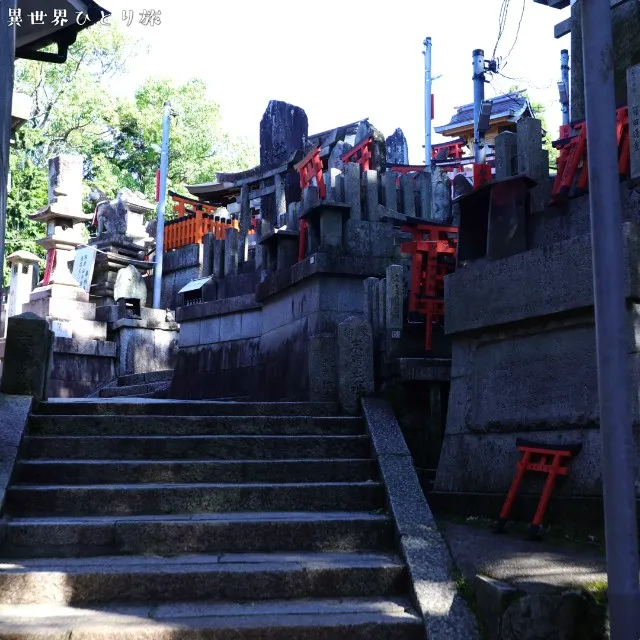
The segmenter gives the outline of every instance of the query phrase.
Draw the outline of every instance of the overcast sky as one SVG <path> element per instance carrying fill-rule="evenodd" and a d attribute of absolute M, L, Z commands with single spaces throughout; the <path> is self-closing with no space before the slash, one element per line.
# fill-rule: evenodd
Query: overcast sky
<path fill-rule="evenodd" d="M 110 21 L 119 23 L 151 47 L 150 55 L 133 61 L 130 75 L 119 87 L 120 93 L 129 93 L 149 75 L 164 75 L 181 82 L 196 76 L 208 84 L 210 97 L 221 105 L 225 128 L 234 133 L 249 136 L 257 142 L 260 118 L 270 99 L 284 100 L 306 109 L 311 134 L 366 117 L 387 136 L 400 126 L 409 140 L 410 162 L 423 163 L 424 123 L 424 37 L 433 37 L 433 74 L 443 76 L 433 84 L 436 100 L 434 125 L 448 122 L 456 106 L 473 101 L 472 49 L 483 48 L 488 59 L 495 50 L 501 0 L 399 0 L 392 2 L 353 0 L 325 0 L 317 3 L 306 0 L 181 0 L 99 0 L 100 4 L 114 13 Z M 505 57 L 512 47 L 524 2 L 525 11 L 519 36 L 503 72 L 528 89 L 532 98 L 549 105 L 546 117 L 554 138 L 561 120 L 556 82 L 560 75 L 560 50 L 570 46 L 569 36 L 555 40 L 552 27 L 569 15 L 569 9 L 556 10 L 528 0 L 511 0 L 506 28 L 495 55 Z M 493 86 L 487 85 L 487 97 L 507 91 L 516 81 L 497 76 Z M 160 11 L 161 25 L 151 26 L 140 25 L 141 11 Z M 126 25 L 134 11 L 132 25 Z"/>

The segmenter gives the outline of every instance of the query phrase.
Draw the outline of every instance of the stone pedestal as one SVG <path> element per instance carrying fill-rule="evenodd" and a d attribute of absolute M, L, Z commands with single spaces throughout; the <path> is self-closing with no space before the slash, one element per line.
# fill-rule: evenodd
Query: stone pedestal
<path fill-rule="evenodd" d="M 67 338 L 80 338 L 96 340 L 106 340 L 106 324 L 95 321 L 96 307 L 94 303 L 89 302 L 89 294 L 77 287 L 57 284 L 54 284 L 38 288 L 32 292 L 28 303 L 22 306 L 24 311 L 33 313 L 47 320 L 56 336 Z"/>
<path fill-rule="evenodd" d="M 316 204 L 305 211 L 300 217 L 308 222 L 309 236 L 310 240 L 308 253 L 320 251 L 329 251 L 343 248 L 343 223 L 349 217 L 350 209 L 349 205 L 343 203 L 325 202 Z"/>
<path fill-rule="evenodd" d="M 153 267 L 153 262 L 144 261 L 144 249 L 135 243 L 133 238 L 118 234 L 103 234 L 90 242 L 90 246 L 97 249 L 91 293 L 97 306 L 113 305 L 116 301 L 114 297 L 114 289 L 118 273 L 122 269 L 132 265 L 144 274 L 149 273 Z"/>
<path fill-rule="evenodd" d="M 262 238 L 259 242 L 264 249 L 266 260 L 266 269 L 271 272 L 276 271 L 290 267 L 296 262 L 299 243 L 299 233 L 286 230 L 280 230 L 276 229 Z"/>
<path fill-rule="evenodd" d="M 139 314 L 129 307 L 122 305 L 101 306 L 97 311 L 97 317 L 107 324 L 109 340 L 115 343 L 117 356 L 116 367 L 116 375 L 119 376 L 173 369 L 176 357 L 179 327 L 175 321 L 174 313 L 159 309 L 141 308 Z"/>

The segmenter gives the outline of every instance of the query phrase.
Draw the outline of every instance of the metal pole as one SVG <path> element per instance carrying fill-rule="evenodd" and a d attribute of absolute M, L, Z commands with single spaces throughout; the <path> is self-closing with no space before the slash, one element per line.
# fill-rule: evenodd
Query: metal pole
<path fill-rule="evenodd" d="M 163 264 L 164 236 L 164 222 L 166 203 L 169 147 L 169 137 L 171 110 L 170 101 L 165 101 L 163 111 L 163 124 L 161 158 L 158 211 L 157 221 L 155 267 L 154 272 L 153 307 L 157 309 L 161 307 L 161 295 Z"/>
<path fill-rule="evenodd" d="M 432 57 L 431 53 L 432 47 L 432 41 L 430 37 L 426 37 L 424 41 L 425 49 L 424 53 L 425 59 L 425 164 L 428 171 L 431 166 L 432 145 L 431 141 L 432 137 L 432 133 L 431 129 L 432 125 Z"/>
<path fill-rule="evenodd" d="M 482 165 L 486 160 L 486 150 L 484 142 L 484 136 L 481 137 L 478 126 L 482 102 L 484 101 L 485 79 L 484 51 L 481 49 L 473 50 L 473 69 L 474 73 L 473 77 L 474 85 L 474 140 L 475 162 Z"/>
<path fill-rule="evenodd" d="M 628 328 L 625 302 L 624 241 L 622 222 L 616 134 L 611 11 L 609 0 L 581 0 L 585 100 L 588 146 L 593 152 L 588 155 L 595 313 L 603 487 L 611 640 L 638 640 L 637 618 L 639 565 L 636 514 L 636 491 L 634 482 L 635 450 L 632 431 L 628 369 Z"/>
<path fill-rule="evenodd" d="M 4 287 L 4 264 L 8 186 L 11 127 L 11 121 L 14 75 L 15 49 L 15 26 L 9 26 L 9 9 L 17 9 L 17 0 L 8 0 L 0 4 L 0 66 L 0 288 Z M 2 298 L 0 294 L 0 318 L 2 314 Z"/>
<path fill-rule="evenodd" d="M 563 117 L 563 125 L 568 125 L 570 121 L 569 106 L 569 63 L 569 53 L 567 49 L 563 49 L 561 52 L 561 79 L 564 84 L 566 93 L 566 101 L 562 102 L 561 106 Z"/>

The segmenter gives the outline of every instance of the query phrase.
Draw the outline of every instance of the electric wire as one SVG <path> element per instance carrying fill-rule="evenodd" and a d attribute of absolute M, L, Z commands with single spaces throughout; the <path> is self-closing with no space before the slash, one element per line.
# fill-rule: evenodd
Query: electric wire
<path fill-rule="evenodd" d="M 495 46 L 491 58 L 495 60 L 496 53 L 501 39 L 504 33 L 507 19 L 510 0 L 502 0 L 502 4 L 500 9 L 498 21 L 498 34 Z"/>
<path fill-rule="evenodd" d="M 517 43 L 519 36 L 524 16 L 527 3 L 527 0 L 523 0 L 522 9 L 516 32 L 512 46 L 507 54 L 501 62 L 501 68 L 506 67 L 508 59 L 513 51 Z"/>

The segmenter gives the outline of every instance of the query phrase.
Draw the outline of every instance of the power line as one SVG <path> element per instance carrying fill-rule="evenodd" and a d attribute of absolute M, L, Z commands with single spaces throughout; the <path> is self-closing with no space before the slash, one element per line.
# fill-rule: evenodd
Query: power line
<path fill-rule="evenodd" d="M 506 65 L 509 57 L 513 51 L 517 43 L 522 24 L 524 15 L 527 3 L 527 0 L 523 0 L 522 10 L 521 13 L 513 43 L 509 51 L 504 59 L 504 64 L 502 65 L 503 69 Z"/>
<path fill-rule="evenodd" d="M 497 49 L 505 29 L 509 6 L 510 4 L 510 0 L 502 0 L 502 3 L 498 19 L 498 34 L 495 46 L 491 57 L 495 60 Z"/>

